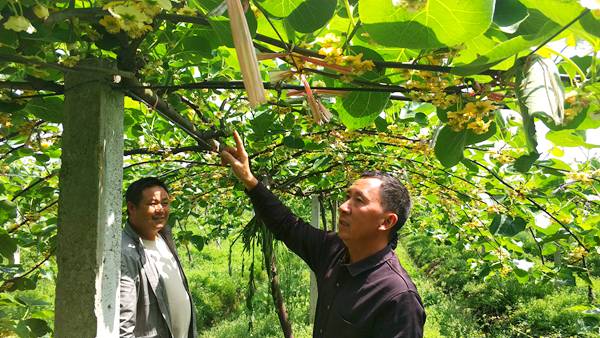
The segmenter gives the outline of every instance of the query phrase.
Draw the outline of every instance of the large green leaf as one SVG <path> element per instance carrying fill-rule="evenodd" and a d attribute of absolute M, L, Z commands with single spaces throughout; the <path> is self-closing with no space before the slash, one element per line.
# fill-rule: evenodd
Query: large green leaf
<path fill-rule="evenodd" d="M 411 12 L 389 0 L 360 0 L 359 5 L 359 13 L 365 29 L 374 40 L 382 45 L 411 48 L 437 48 L 445 46 L 454 46 L 469 40 L 485 32 L 492 23 L 495 0 L 473 0 L 469 1 L 453 0 L 429 0 L 423 9 L 416 12 Z"/>
<path fill-rule="evenodd" d="M 454 61 L 455 67 L 453 72 L 459 75 L 471 75 L 478 74 L 506 60 L 514 58 L 522 54 L 529 53 L 531 47 L 537 46 L 559 29 L 558 25 L 552 21 L 542 13 L 536 10 L 530 10 L 527 18 L 519 26 L 518 31 L 514 34 L 509 36 L 502 32 L 497 27 L 491 27 L 486 33 L 466 42 L 465 47 Z"/>
<path fill-rule="evenodd" d="M 337 0 L 307 0 L 298 6 L 287 18 L 288 21 L 297 32 L 306 33 L 311 33 L 325 26 L 329 20 L 334 16 L 337 4 Z"/>
<path fill-rule="evenodd" d="M 389 100 L 390 93 L 372 92 L 352 92 L 342 99 L 342 107 L 344 108 L 339 111 L 339 115 L 342 122 L 345 126 L 352 130 L 359 129 L 367 126 L 374 122 L 377 117 L 382 111 Z"/>
<path fill-rule="evenodd" d="M 342 98 L 342 106 L 339 110 L 339 115 L 343 124 L 350 129 L 359 129 L 367 126 L 374 122 L 375 120 L 383 110 L 389 101 L 390 93 L 384 92 L 360 92 L 352 92 Z M 354 46 L 350 49 L 350 53 L 356 55 L 362 52 L 363 56 L 362 60 L 382 61 L 383 59 L 378 53 L 368 48 L 360 46 Z M 384 70 L 374 69 L 361 76 L 361 79 L 384 82 L 388 82 L 387 78 L 383 80 L 379 79 Z"/>
<path fill-rule="evenodd" d="M 490 232 L 493 234 L 498 234 L 508 236 L 513 236 L 524 230 L 527 223 L 525 220 L 519 217 L 513 218 L 513 217 L 501 214 L 497 214 L 492 221 L 490 228 Z"/>
<path fill-rule="evenodd" d="M 453 131 L 447 124 L 440 131 L 435 139 L 434 152 L 439 161 L 446 167 L 452 167 L 460 162 L 463 158 L 463 153 L 467 138 L 467 134 L 465 131 L 457 132 Z"/>

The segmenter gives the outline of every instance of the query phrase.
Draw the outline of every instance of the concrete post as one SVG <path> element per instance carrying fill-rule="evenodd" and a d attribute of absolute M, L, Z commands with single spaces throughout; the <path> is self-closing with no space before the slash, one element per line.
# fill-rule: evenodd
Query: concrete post
<path fill-rule="evenodd" d="M 107 70 L 115 69 L 114 63 L 104 60 L 86 60 L 81 63 L 88 67 L 95 67 L 105 71 L 80 73 L 72 72 L 65 73 L 65 98 L 62 143 L 62 161 L 59 186 L 60 190 L 58 220 L 57 255 L 58 272 L 55 305 L 55 336 L 61 338 L 118 337 L 118 291 L 120 268 L 120 241 L 122 193 L 123 129 L 124 94 L 111 88 Z"/>
<path fill-rule="evenodd" d="M 314 323 L 318 293 L 317 283 L 315 274 L 311 270 L 310 277 L 310 322 Z M 312 195 L 311 198 L 312 211 L 311 218 L 311 225 L 314 227 L 319 228 L 320 208 L 320 204 L 318 199 L 318 195 Z"/>

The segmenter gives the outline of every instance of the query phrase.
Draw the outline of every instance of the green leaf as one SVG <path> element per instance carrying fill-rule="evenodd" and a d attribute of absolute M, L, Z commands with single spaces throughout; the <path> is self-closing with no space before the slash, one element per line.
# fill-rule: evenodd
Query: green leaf
<path fill-rule="evenodd" d="M 262 7 L 266 12 L 275 17 L 284 18 L 289 15 L 305 1 L 303 0 L 262 0 L 264 1 L 258 0 L 258 5 Z"/>
<path fill-rule="evenodd" d="M 61 98 L 57 97 L 48 97 L 44 98 L 35 98 L 29 101 L 25 109 L 30 113 L 36 116 L 49 122 L 58 123 L 62 123 L 63 117 L 63 110 L 64 102 Z"/>
<path fill-rule="evenodd" d="M 600 215 L 593 215 L 595 216 L 591 216 L 581 223 L 580 226 L 583 230 L 590 230 L 592 229 L 599 224 L 600 224 Z"/>
<path fill-rule="evenodd" d="M 305 144 L 303 139 L 301 137 L 297 137 L 292 135 L 284 137 L 283 142 L 284 145 L 290 148 L 297 149 L 304 149 Z"/>
<path fill-rule="evenodd" d="M 0 200 L 0 225 L 4 225 L 7 221 L 16 219 L 17 213 L 16 204 L 11 201 L 7 200 Z"/>
<path fill-rule="evenodd" d="M 343 124 L 351 130 L 359 129 L 368 126 L 373 123 L 386 106 L 389 100 L 390 93 L 384 92 L 352 92 L 342 98 L 342 103 L 339 112 L 339 116 Z M 349 49 L 355 55 L 361 53 L 363 54 L 363 60 L 383 61 L 383 59 L 378 53 L 368 48 L 360 46 L 355 46 Z M 389 79 L 380 79 L 381 70 L 375 69 L 364 74 L 361 78 L 367 80 L 377 80 L 381 82 L 389 82 Z"/>
<path fill-rule="evenodd" d="M 47 334 L 52 332 L 52 331 L 47 322 L 41 319 L 37 318 L 29 318 L 19 322 L 18 327 L 22 328 L 26 328 L 27 331 L 30 335 L 30 337 L 41 337 Z"/>
<path fill-rule="evenodd" d="M 453 131 L 448 125 L 445 125 L 436 136 L 434 148 L 434 152 L 439 161 L 446 167 L 452 167 L 458 163 L 463 159 L 463 153 L 467 138 L 467 134 L 465 131 L 457 132 Z"/>
<path fill-rule="evenodd" d="M 17 249 L 17 241 L 10 237 L 10 236 L 6 230 L 0 228 L 0 255 L 1 255 L 8 259 L 12 259 L 14 253 Z"/>
<path fill-rule="evenodd" d="M 591 13 L 589 12 L 583 16 L 579 21 L 584 30 L 589 33 L 597 37 L 600 37 L 600 20 L 594 17 L 595 16 Z"/>
<path fill-rule="evenodd" d="M 395 1 L 383 0 L 360 0 L 359 5 L 359 13 L 365 29 L 374 40 L 383 45 L 410 48 L 437 48 L 445 46 L 454 46 L 467 41 L 485 32 L 491 24 L 495 1 L 481 0 L 462 1 L 458 0 L 428 0 L 422 10 L 415 12 L 410 11 L 398 5 L 394 5 Z"/>
<path fill-rule="evenodd" d="M 337 0 L 307 0 L 300 4 L 286 19 L 297 32 L 306 33 L 311 33 L 325 26 L 335 13 L 335 9 L 337 4 Z"/>
<path fill-rule="evenodd" d="M 584 147 L 589 149 L 596 148 L 600 147 L 600 145 L 597 145 L 586 143 L 585 138 L 585 134 L 582 134 L 582 131 L 567 129 L 568 130 L 553 131 L 549 131 L 546 135 L 546 139 L 550 141 L 554 144 L 558 146 L 569 147 Z"/>
<path fill-rule="evenodd" d="M 525 155 L 520 156 L 513 164 L 513 167 L 518 171 L 522 173 L 524 173 L 528 172 L 531 167 L 539 157 L 540 153 L 534 152 L 533 153 Z"/>
<path fill-rule="evenodd" d="M 189 36 L 185 38 L 181 41 L 182 47 L 184 48 L 185 52 L 189 52 L 193 54 L 196 54 L 202 57 L 206 58 L 210 58 L 212 55 L 212 48 L 209 40 L 200 33 L 194 36 Z"/>
<path fill-rule="evenodd" d="M 499 26 L 502 31 L 509 33 L 514 33 L 517 29 L 520 23 L 524 21 L 529 15 L 526 7 L 517 0 L 500 0 L 496 2 L 494 12 L 493 21 Z"/>
<path fill-rule="evenodd" d="M 226 46 L 230 48 L 234 48 L 233 40 L 230 22 L 229 18 L 223 17 L 213 17 L 209 18 L 210 25 L 216 34 L 221 45 Z M 247 21 L 250 34 L 252 37 L 256 34 L 257 24 L 256 18 L 252 11 L 246 11 L 245 16 Z M 212 40 L 211 43 L 215 43 Z"/>
<path fill-rule="evenodd" d="M 542 42 L 560 27 L 539 11 L 530 9 L 528 18 L 520 24 L 518 31 L 514 34 L 509 36 L 501 31 L 496 27 L 492 27 L 486 32 L 465 43 L 465 47 L 454 61 L 455 67 L 452 72 L 461 75 L 471 75 L 478 74 L 501 63 L 510 62 L 522 54 L 529 53 L 531 47 L 536 46 Z"/>
<path fill-rule="evenodd" d="M 0 101 L 0 112 L 5 113 L 10 113 L 19 111 L 26 107 L 27 106 L 23 103 L 15 102 L 10 102 Z"/>
<path fill-rule="evenodd" d="M 466 138 L 465 145 L 469 145 L 479 143 L 484 141 L 495 135 L 495 134 L 497 130 L 497 126 L 495 122 L 492 122 L 489 127 L 488 131 L 482 134 L 477 134 L 468 129 L 466 131 L 467 136 Z"/>
<path fill-rule="evenodd" d="M 519 217 L 514 218 L 510 216 L 502 214 L 497 214 L 493 219 L 490 225 L 490 232 L 493 234 L 498 235 L 498 234 L 511 237 L 514 236 L 525 229 L 527 222 L 523 219 Z"/>
<path fill-rule="evenodd" d="M 352 92 L 342 99 L 342 104 L 343 108 L 339 112 L 340 119 L 345 126 L 352 130 L 359 129 L 368 126 L 375 121 L 375 120 L 387 104 L 391 93 L 363 92 Z"/>
<path fill-rule="evenodd" d="M 206 240 L 203 236 L 197 235 L 192 235 L 190 238 L 190 240 L 194 246 L 198 251 L 202 251 L 205 245 L 206 241 Z"/>
<path fill-rule="evenodd" d="M 428 122 L 427 115 L 423 113 L 419 112 L 415 114 L 414 119 L 417 123 L 424 126 L 428 125 Z"/>
<path fill-rule="evenodd" d="M 578 16 L 585 9 L 580 6 L 579 1 L 573 0 L 569 1 L 561 0 L 520 0 L 521 3 L 531 9 L 536 9 L 542 12 L 551 20 L 561 26 L 565 26 Z M 588 33 L 582 26 L 580 19 L 569 27 L 568 30 L 588 40 L 594 40 L 594 35 Z"/>
<path fill-rule="evenodd" d="M 556 244 L 552 243 L 547 243 L 549 244 L 545 244 L 542 249 L 542 255 L 549 255 L 553 254 L 557 251 L 557 247 Z"/>

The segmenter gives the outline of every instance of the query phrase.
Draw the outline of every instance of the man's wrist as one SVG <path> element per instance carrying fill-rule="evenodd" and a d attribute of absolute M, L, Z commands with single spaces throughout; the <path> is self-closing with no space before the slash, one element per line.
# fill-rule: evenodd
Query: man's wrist
<path fill-rule="evenodd" d="M 244 179 L 242 182 L 247 190 L 249 191 L 253 189 L 257 186 L 258 182 L 258 181 L 254 175 L 250 175 L 250 177 Z"/>

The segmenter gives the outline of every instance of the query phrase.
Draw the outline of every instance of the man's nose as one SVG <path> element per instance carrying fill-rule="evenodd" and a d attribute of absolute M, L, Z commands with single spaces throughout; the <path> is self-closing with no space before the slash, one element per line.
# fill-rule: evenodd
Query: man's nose
<path fill-rule="evenodd" d="M 349 207 L 349 200 L 347 200 L 339 206 L 339 209 L 340 213 L 348 213 L 350 212 Z"/>

